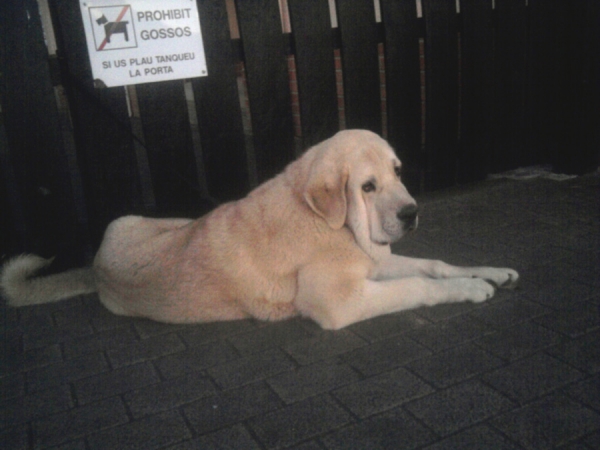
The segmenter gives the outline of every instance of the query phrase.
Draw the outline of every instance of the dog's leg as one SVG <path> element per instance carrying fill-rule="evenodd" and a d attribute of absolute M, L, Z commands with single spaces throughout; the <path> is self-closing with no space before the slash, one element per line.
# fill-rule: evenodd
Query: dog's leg
<path fill-rule="evenodd" d="M 493 297 L 495 290 L 491 284 L 480 278 L 459 278 L 437 279 L 414 277 L 377 281 L 365 279 L 346 283 L 341 280 L 330 280 L 325 287 L 321 284 L 303 285 L 298 294 L 296 305 L 301 314 L 309 317 L 326 329 L 339 329 L 354 323 L 382 315 L 416 308 L 420 306 L 429 306 L 441 303 L 470 301 L 481 302 Z"/>
<path fill-rule="evenodd" d="M 309 317 L 327 329 L 338 329 L 359 321 L 382 315 L 414 308 L 425 305 L 434 305 L 439 303 L 468 301 L 481 302 L 491 298 L 495 291 L 494 286 L 481 278 L 465 277 L 457 277 L 442 279 L 425 278 L 420 276 L 383 280 L 368 280 L 361 271 L 349 268 L 345 271 L 329 272 L 329 277 L 322 276 L 329 271 L 317 266 L 303 268 L 299 274 L 298 290 L 295 303 L 297 310 L 303 315 Z"/>
<path fill-rule="evenodd" d="M 500 287 L 513 288 L 517 283 L 519 276 L 515 270 L 507 268 L 477 267 L 461 267 L 455 266 L 436 260 L 412 258 L 395 255 L 391 255 L 377 266 L 373 279 L 381 280 L 401 278 L 415 276 L 425 277 L 437 279 L 456 278 L 470 278 L 474 277 L 488 280 Z"/>

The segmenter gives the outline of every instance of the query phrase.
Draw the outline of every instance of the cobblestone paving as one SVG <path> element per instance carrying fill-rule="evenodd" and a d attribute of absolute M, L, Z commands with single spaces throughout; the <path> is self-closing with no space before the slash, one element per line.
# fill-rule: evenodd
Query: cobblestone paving
<path fill-rule="evenodd" d="M 0 447 L 4 449 L 294 449 L 600 449 L 600 177 L 596 174 L 561 182 L 546 180 L 484 182 L 472 187 L 442 192 L 421 199 L 421 228 L 393 249 L 405 255 L 442 259 L 453 264 L 510 266 L 521 272 L 521 285 L 514 291 L 501 291 L 488 303 L 443 305 L 390 315 L 359 323 L 337 332 L 323 331 L 311 321 L 298 319 L 270 324 L 252 321 L 176 326 L 113 316 L 91 295 L 55 304 L 14 310 L 1 306 L 2 356 L 0 363 Z"/>

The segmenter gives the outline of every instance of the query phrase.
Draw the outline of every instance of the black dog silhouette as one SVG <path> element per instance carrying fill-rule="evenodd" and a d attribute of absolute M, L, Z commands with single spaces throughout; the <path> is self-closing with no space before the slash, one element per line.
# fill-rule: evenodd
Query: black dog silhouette
<path fill-rule="evenodd" d="M 106 40 L 109 44 L 111 35 L 118 33 L 124 34 L 124 38 L 128 43 L 128 36 L 127 27 L 128 21 L 113 22 L 109 22 L 105 15 L 104 15 L 95 21 L 100 25 L 104 25 L 105 35 Z"/>

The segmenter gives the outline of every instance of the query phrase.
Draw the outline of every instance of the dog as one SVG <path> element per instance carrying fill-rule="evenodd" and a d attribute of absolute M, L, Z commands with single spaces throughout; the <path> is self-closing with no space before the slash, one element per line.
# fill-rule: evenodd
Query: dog
<path fill-rule="evenodd" d="M 105 15 L 103 15 L 98 19 L 96 21 L 98 25 L 104 25 L 105 35 L 106 42 L 110 43 L 110 39 L 113 34 L 119 33 L 124 34 L 125 41 L 129 42 L 127 29 L 128 21 L 109 22 Z"/>
<path fill-rule="evenodd" d="M 418 207 L 400 179 L 401 163 L 386 141 L 374 133 L 363 130 L 345 130 L 308 150 L 280 174 L 256 188 L 243 199 L 223 204 L 199 219 L 152 219 L 136 216 L 119 218 L 110 224 L 91 267 L 36 278 L 34 273 L 51 262 L 35 255 L 18 256 L 5 265 L 0 276 L 0 284 L 11 306 L 40 304 L 97 291 L 102 305 L 117 315 L 143 317 L 167 323 L 189 323 L 253 318 L 270 321 L 281 320 L 300 315 L 312 319 L 325 329 L 338 329 L 369 318 L 426 305 L 461 301 L 481 302 L 493 297 L 496 287 L 515 287 L 519 277 L 516 271 L 506 268 L 452 266 L 440 261 L 405 257 L 392 254 L 390 245 L 418 226 Z"/>

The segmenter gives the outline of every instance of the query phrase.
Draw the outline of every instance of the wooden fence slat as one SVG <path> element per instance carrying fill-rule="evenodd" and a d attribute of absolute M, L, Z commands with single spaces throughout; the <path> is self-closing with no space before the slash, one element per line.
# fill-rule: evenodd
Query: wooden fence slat
<path fill-rule="evenodd" d="M 0 258 L 24 251 L 28 224 L 23 210 L 25 205 L 21 197 L 9 154 L 9 146 L 4 121 L 0 121 L 0 211 L 4 211 L 0 216 Z M 2 37 L 6 37 L 8 33 L 2 31 L 0 38 L 0 49 L 4 44 Z M 0 50 L 0 66 L 3 70 L 3 57 Z M 4 26 L 0 25 L 0 30 L 4 30 Z M 9 17 L 7 14 L 2 17 Z"/>
<path fill-rule="evenodd" d="M 318 1 L 288 0 L 290 15 L 295 46 L 296 69 L 300 103 L 303 147 L 309 147 L 333 135 L 339 128 L 336 87 L 333 40 L 328 4 L 326 0 Z"/>
<path fill-rule="evenodd" d="M 210 195 L 220 200 L 229 200 L 240 197 L 248 192 L 250 185 L 239 95 L 225 2 L 221 0 L 199 0 L 198 5 L 208 72 L 208 76 L 192 80 L 196 101 L 196 108 L 208 187 Z"/>
<path fill-rule="evenodd" d="M 458 181 L 463 183 L 485 178 L 490 169 L 490 156 L 492 149 L 492 142 L 494 113 L 493 93 L 494 87 L 494 44 L 492 11 L 492 0 L 462 0 L 460 5 L 462 18 L 461 49 L 461 97 L 460 120 L 460 152 Z"/>
<path fill-rule="evenodd" d="M 600 129 L 597 118 L 600 107 L 600 25 L 600 3 L 596 0 L 586 0 L 584 9 L 579 17 L 582 22 L 580 26 L 583 32 L 580 37 L 582 69 L 580 81 L 580 92 L 581 106 L 579 113 L 577 134 L 583 137 L 581 143 L 582 155 L 574 161 L 578 164 L 575 169 L 577 173 L 587 172 L 600 165 Z"/>
<path fill-rule="evenodd" d="M 382 134 L 381 105 L 378 46 L 378 39 L 375 18 L 374 4 L 372 0 L 339 0 L 336 2 L 338 23 L 340 29 L 346 124 L 347 128 L 361 128 L 370 130 Z"/>
<path fill-rule="evenodd" d="M 599 105 L 598 90 L 600 73 L 597 69 L 600 35 L 597 30 L 600 22 L 598 2 L 579 1 L 575 2 L 565 2 L 558 0 L 532 0 L 529 5 L 531 21 L 530 38 L 530 78 L 528 87 L 532 101 L 532 129 L 529 149 L 552 164 L 555 171 L 565 173 L 583 173 L 598 163 L 598 130 L 597 121 Z M 596 63 L 596 71 L 592 69 Z"/>
<path fill-rule="evenodd" d="M 419 189 L 421 145 L 421 112 L 419 42 L 419 22 L 417 17 L 416 2 L 409 2 L 390 0 L 381 0 L 382 20 L 385 27 L 385 53 L 386 97 L 388 120 L 388 140 L 395 149 L 403 164 L 403 181 L 413 193 Z"/>
<path fill-rule="evenodd" d="M 67 246 L 71 247 L 71 257 L 76 261 L 83 256 L 75 247 L 79 247 L 77 228 L 77 219 L 67 162 L 63 148 L 57 109 L 50 77 L 47 51 L 36 0 L 23 0 L 19 2 L 3 2 L 0 6 L 0 97 L 2 101 L 2 141 L 0 145 L 6 144 L 8 148 L 0 149 L 3 168 L 0 172 L 8 194 L 7 205 L 22 202 L 12 213 L 3 209 L 0 215 L 12 218 L 15 231 L 20 231 L 20 251 L 34 251 L 47 256 L 54 256 Z"/>
<path fill-rule="evenodd" d="M 92 238 L 95 243 L 99 242 L 107 224 L 116 217 L 129 213 L 141 204 L 139 175 L 136 166 L 125 94 L 122 87 L 102 89 L 94 89 L 79 4 L 78 0 L 50 0 L 49 5 L 53 16 L 62 65 L 62 81 L 69 96 L 79 160 L 90 218 Z"/>
<path fill-rule="evenodd" d="M 453 184 L 455 180 L 458 130 L 458 54 L 455 0 L 423 0 L 423 16 L 425 20 L 426 33 L 425 42 L 426 120 L 425 142 L 427 158 L 427 167 L 425 184 L 430 190 L 449 186 Z"/>
<path fill-rule="evenodd" d="M 527 108 L 528 102 L 526 90 L 527 82 L 527 9 L 525 0 L 496 0 L 497 23 L 496 42 L 496 118 L 495 149 L 493 157 L 495 170 L 500 171 L 515 168 L 530 162 L 529 154 L 526 150 L 526 138 L 529 127 L 530 119 Z"/>
<path fill-rule="evenodd" d="M 202 203 L 202 194 L 199 187 L 191 132 L 183 81 L 175 80 L 156 83 L 141 84 L 136 87 L 149 164 L 152 178 L 158 214 L 162 216 L 196 216 L 206 211 L 209 205 Z"/>
<path fill-rule="evenodd" d="M 245 60 L 256 163 L 259 183 L 280 172 L 294 157 L 293 125 L 286 48 L 286 43 L 283 36 L 279 8 L 277 0 L 238 0 L 236 4 Z"/>

